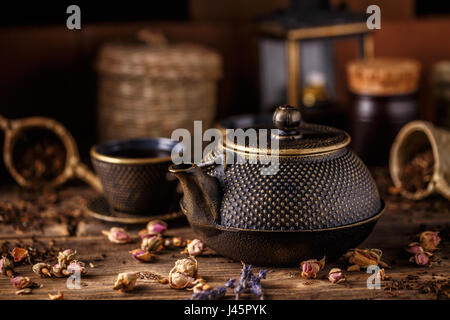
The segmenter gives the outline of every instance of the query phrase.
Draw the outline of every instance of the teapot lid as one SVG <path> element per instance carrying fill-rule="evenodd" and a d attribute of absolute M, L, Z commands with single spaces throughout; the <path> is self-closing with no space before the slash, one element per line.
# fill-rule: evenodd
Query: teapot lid
<path fill-rule="evenodd" d="M 345 147 L 350 143 L 351 139 L 349 135 L 344 131 L 336 128 L 315 124 L 309 124 L 302 121 L 301 115 L 297 108 L 288 105 L 278 106 L 273 115 L 273 124 L 269 126 L 259 126 L 242 128 L 244 135 L 237 135 L 239 129 L 232 131 L 226 131 L 225 140 L 225 149 L 228 150 L 253 154 L 275 154 L 274 148 L 278 148 L 278 154 L 288 156 L 318 154 L 337 150 Z M 269 129 L 262 134 L 260 129 Z M 255 139 L 249 138 L 253 135 Z"/>

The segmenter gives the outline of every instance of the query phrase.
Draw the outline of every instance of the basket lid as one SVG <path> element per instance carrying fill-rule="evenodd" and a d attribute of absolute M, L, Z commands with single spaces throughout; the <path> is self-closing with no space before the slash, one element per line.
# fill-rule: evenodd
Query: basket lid
<path fill-rule="evenodd" d="M 414 59 L 396 58 L 376 58 L 372 59 L 351 61 L 347 66 L 347 72 L 349 88 L 354 93 L 380 96 L 399 95 L 412 93 L 416 91 L 418 87 L 420 72 L 420 63 Z"/>
<path fill-rule="evenodd" d="M 333 151 L 346 147 L 350 142 L 350 136 L 344 131 L 331 127 L 314 124 L 309 124 L 302 121 L 300 112 L 295 107 L 284 105 L 277 108 L 273 114 L 273 125 L 265 125 L 243 128 L 241 129 L 256 129 L 253 131 L 246 131 L 246 135 L 238 136 L 237 131 L 226 131 L 225 142 L 225 149 L 252 154 L 273 154 L 278 151 L 279 155 L 295 156 L 296 155 L 310 155 Z M 257 129 L 268 129 L 265 135 L 260 135 Z M 253 132 L 256 139 L 249 138 Z M 273 150 L 277 147 L 277 151 Z"/>
<path fill-rule="evenodd" d="M 169 43 L 157 37 L 140 37 L 140 39 L 134 39 L 111 42 L 107 43 L 101 48 L 96 65 L 97 70 L 102 73 L 131 76 L 141 76 L 172 79 L 183 78 L 200 78 L 217 79 L 221 77 L 222 63 L 220 55 L 216 52 L 201 45 L 190 43 Z"/>

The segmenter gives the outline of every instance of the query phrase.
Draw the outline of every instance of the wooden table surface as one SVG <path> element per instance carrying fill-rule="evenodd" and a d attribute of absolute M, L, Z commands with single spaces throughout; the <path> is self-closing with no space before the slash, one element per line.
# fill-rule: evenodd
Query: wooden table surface
<path fill-rule="evenodd" d="M 301 279 L 299 268 L 273 268 L 266 280 L 262 281 L 267 299 L 437 299 L 437 294 L 433 292 L 425 293 L 419 289 L 423 284 L 433 280 L 450 280 L 450 252 L 448 231 L 450 224 L 450 202 L 440 197 L 416 202 L 405 200 L 400 197 L 386 194 L 387 179 L 384 170 L 377 178 L 381 192 L 386 197 L 387 209 L 372 233 L 360 248 L 378 248 L 383 250 L 383 259 L 393 268 L 385 270 L 389 279 L 381 282 L 381 289 L 369 290 L 366 284 L 369 275 L 365 271 L 355 272 L 346 272 L 347 282 L 336 285 L 329 282 L 326 277 L 331 267 L 340 266 L 337 262 L 328 262 L 316 281 Z M 94 194 L 88 187 L 74 185 L 65 188 L 59 192 L 59 200 L 44 209 L 41 214 L 44 220 L 55 215 L 61 210 L 77 210 L 79 216 L 69 222 L 63 221 L 56 223 L 50 218 L 51 223 L 46 224 L 40 229 L 18 230 L 16 226 L 6 222 L 0 222 L 0 244 L 7 242 L 12 249 L 18 242 L 32 244 L 32 239 L 46 243 L 53 241 L 57 247 L 77 249 L 79 255 L 79 259 L 87 263 L 93 262 L 94 268 L 88 267 L 88 274 L 82 278 L 82 288 L 78 290 L 69 290 L 66 286 L 66 278 L 40 278 L 33 274 L 30 265 L 22 265 L 15 268 L 19 275 L 31 277 L 34 281 L 44 286 L 33 290 L 32 294 L 18 296 L 7 277 L 0 275 L 0 299 L 48 299 L 48 292 L 62 291 L 66 299 L 185 299 L 191 296 L 191 292 L 184 290 L 177 290 L 151 280 L 139 280 L 135 291 L 128 293 L 120 293 L 112 289 L 117 274 L 121 272 L 148 271 L 167 276 L 175 261 L 183 256 L 179 250 L 168 250 L 161 253 L 157 261 L 145 264 L 134 261 L 128 251 L 140 247 L 137 233 L 142 227 L 127 227 L 134 240 L 133 244 L 112 244 L 101 234 L 101 230 L 107 229 L 112 226 L 89 217 L 83 210 L 84 199 Z M 418 267 L 408 263 L 408 257 L 404 252 L 404 247 L 413 240 L 417 234 L 425 230 L 439 230 L 443 239 L 440 248 L 435 254 L 432 267 Z M 210 252 L 210 254 L 198 257 L 200 275 L 212 286 L 223 285 L 230 277 L 239 278 L 241 264 Z M 191 239 L 196 237 L 184 221 L 169 224 L 167 234 Z M 16 201 L 24 196 L 16 186 L 5 186 L 0 189 L 0 202 Z M 400 282 L 400 290 L 392 289 L 394 281 Z M 231 299 L 232 295 L 230 290 L 226 297 Z M 243 299 L 250 298 L 244 294 Z"/>

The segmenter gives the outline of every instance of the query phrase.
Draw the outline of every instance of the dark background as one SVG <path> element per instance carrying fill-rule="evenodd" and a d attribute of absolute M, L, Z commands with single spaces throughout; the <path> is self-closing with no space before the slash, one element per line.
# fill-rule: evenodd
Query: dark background
<path fill-rule="evenodd" d="M 288 5 L 288 0 L 241 0 L 217 1 L 211 0 L 129 1 L 95 1 L 15 2 L 1 3 L 0 16 L 0 114 L 12 118 L 40 115 L 55 118 L 63 123 L 75 137 L 84 160 L 88 160 L 88 150 L 96 141 L 96 75 L 93 66 L 99 46 L 105 41 L 124 36 L 132 36 L 143 27 L 161 31 L 172 41 L 194 41 L 213 48 L 222 54 L 224 62 L 224 77 L 219 84 L 217 119 L 240 113 L 258 112 L 258 67 L 256 19 Z M 434 62 L 450 58 L 450 6 L 449 2 L 417 0 L 375 1 L 329 0 L 331 6 L 362 12 L 371 4 L 378 4 L 382 9 L 382 30 L 375 32 L 375 55 L 380 56 L 412 57 L 419 60 L 423 66 L 420 95 L 421 118 L 431 120 L 436 118 L 429 89 L 429 71 Z M 344 44 L 337 48 L 336 58 L 338 101 L 345 106 L 349 100 L 345 77 L 345 63 L 356 56 L 356 44 Z M 81 8 L 82 29 L 70 31 L 66 27 L 66 7 L 71 4 L 78 4 Z"/>

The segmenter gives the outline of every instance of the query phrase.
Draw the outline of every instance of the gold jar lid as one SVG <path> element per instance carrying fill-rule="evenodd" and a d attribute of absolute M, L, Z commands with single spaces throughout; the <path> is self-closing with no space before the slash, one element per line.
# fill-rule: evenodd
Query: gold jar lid
<path fill-rule="evenodd" d="M 374 59 L 350 61 L 347 65 L 347 71 L 348 85 L 351 92 L 358 94 L 362 94 L 380 96 L 401 95 L 416 92 L 418 87 L 420 72 L 420 64 L 417 60 L 402 58 L 374 58 Z"/>

